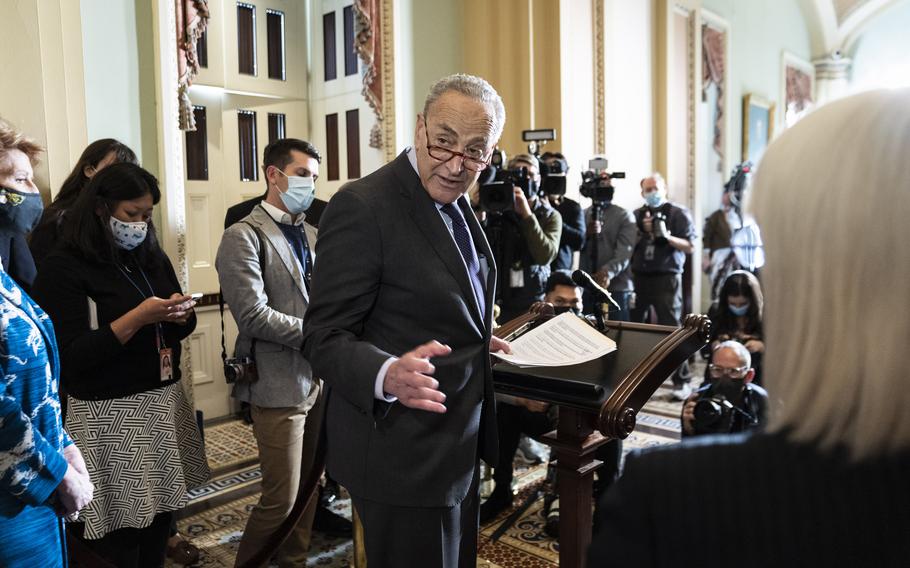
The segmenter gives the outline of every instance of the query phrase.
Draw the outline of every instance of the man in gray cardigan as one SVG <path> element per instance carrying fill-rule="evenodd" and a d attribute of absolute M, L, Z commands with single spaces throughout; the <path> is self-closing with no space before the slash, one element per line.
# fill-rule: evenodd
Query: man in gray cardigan
<path fill-rule="evenodd" d="M 321 156 L 310 143 L 296 139 L 279 139 L 265 148 L 263 160 L 263 172 L 268 185 L 267 196 L 249 215 L 225 230 L 217 255 L 216 266 L 223 295 L 238 325 L 239 334 L 235 348 L 235 357 L 248 356 L 255 360 L 258 376 L 256 382 L 238 381 L 234 386 L 232 397 L 250 404 L 262 471 L 262 494 L 251 514 L 238 549 L 237 564 L 241 563 L 258 551 L 287 516 L 293 506 L 300 478 L 313 462 L 322 416 L 321 386 L 299 349 L 303 336 L 303 318 L 309 304 L 309 283 L 312 270 L 316 229 L 305 222 L 306 211 L 313 200 Z M 280 567 L 305 565 L 315 507 L 314 500 L 292 534 L 275 553 Z"/>

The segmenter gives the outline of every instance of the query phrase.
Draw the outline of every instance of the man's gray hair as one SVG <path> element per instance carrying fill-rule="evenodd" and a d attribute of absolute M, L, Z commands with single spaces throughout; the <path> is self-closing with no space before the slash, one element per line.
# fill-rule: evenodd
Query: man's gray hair
<path fill-rule="evenodd" d="M 530 164 L 536 168 L 539 173 L 540 169 L 539 162 L 538 158 L 530 154 L 523 153 L 514 155 L 509 161 L 507 166 L 510 169 L 517 167 L 514 165 L 520 162 Z"/>
<path fill-rule="evenodd" d="M 485 80 L 476 76 L 464 74 L 453 74 L 438 80 L 431 87 L 425 101 L 423 113 L 425 118 L 430 108 L 445 92 L 454 91 L 460 93 L 489 107 L 493 120 L 494 134 L 492 142 L 498 141 L 502 133 L 506 117 L 503 102 L 496 90 Z"/>
<path fill-rule="evenodd" d="M 736 341 L 730 340 L 722 342 L 714 348 L 713 352 L 716 353 L 722 349 L 730 349 L 736 354 L 742 363 L 742 366 L 751 367 L 751 355 L 747 348 L 742 344 Z"/>
<path fill-rule="evenodd" d="M 654 172 L 640 180 L 640 187 L 642 187 L 645 180 L 652 178 L 654 179 L 656 183 L 659 190 L 666 190 L 666 184 L 665 180 L 662 175 L 658 172 Z"/>

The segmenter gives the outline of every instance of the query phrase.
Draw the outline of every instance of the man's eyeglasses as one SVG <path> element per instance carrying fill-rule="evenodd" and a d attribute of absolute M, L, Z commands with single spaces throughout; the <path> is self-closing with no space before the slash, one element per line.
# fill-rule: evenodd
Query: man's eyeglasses
<path fill-rule="evenodd" d="M 719 366 L 711 363 L 708 367 L 710 375 L 714 378 L 721 378 L 723 375 L 733 379 L 738 379 L 743 378 L 747 373 L 750 367 L 746 366 L 735 368 L 728 368 Z"/>
<path fill-rule="evenodd" d="M 464 152 L 459 152 L 445 147 L 430 144 L 428 133 L 428 128 L 425 120 L 425 134 L 427 141 L 427 150 L 429 155 L 436 160 L 442 162 L 446 162 L 455 157 L 460 157 L 465 168 L 472 171 L 477 172 L 484 170 L 488 166 L 492 153 L 485 158 L 482 150 L 476 149 L 468 149 Z"/>

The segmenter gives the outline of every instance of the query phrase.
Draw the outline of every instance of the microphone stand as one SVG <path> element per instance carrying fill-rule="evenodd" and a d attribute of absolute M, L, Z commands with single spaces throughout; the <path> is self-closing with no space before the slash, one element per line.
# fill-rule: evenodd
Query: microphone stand
<path fill-rule="evenodd" d="M 590 252 L 592 272 L 598 272 L 599 248 L 599 244 L 600 232 L 593 236 Z M 597 323 L 598 329 L 602 332 L 606 330 L 606 318 L 603 301 L 595 301 L 594 314 Z M 600 222 L 600 217 L 602 210 L 602 203 L 597 200 L 592 200 L 591 213 L 591 220 L 594 222 Z M 597 299 L 597 293 L 593 294 Z"/>

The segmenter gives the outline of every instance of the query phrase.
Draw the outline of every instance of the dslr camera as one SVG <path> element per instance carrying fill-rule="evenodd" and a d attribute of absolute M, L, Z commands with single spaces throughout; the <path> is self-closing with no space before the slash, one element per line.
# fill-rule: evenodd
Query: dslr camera
<path fill-rule="evenodd" d="M 246 356 L 239 357 L 225 358 L 223 362 L 223 368 L 225 379 L 228 384 L 232 384 L 236 382 L 243 383 L 255 383 L 258 379 L 258 373 L 255 361 L 252 357 Z"/>
<path fill-rule="evenodd" d="M 581 195 L 590 199 L 597 204 L 601 204 L 613 200 L 614 190 L 611 179 L 625 179 L 625 172 L 607 172 L 608 162 L 605 158 L 597 157 L 589 161 L 589 169 L 582 173 L 582 183 L 580 187 L 580 191 Z"/>
<path fill-rule="evenodd" d="M 694 410 L 694 429 L 696 435 L 709 434 L 730 433 L 734 431 L 734 419 L 738 413 L 754 423 L 755 418 L 741 408 L 745 386 L 742 382 L 724 381 L 726 382 L 716 382 L 698 397 Z"/>
<path fill-rule="evenodd" d="M 652 228 L 654 239 L 657 244 L 665 244 L 671 234 L 667 228 L 667 217 L 662 211 L 655 211 L 652 216 Z"/>

